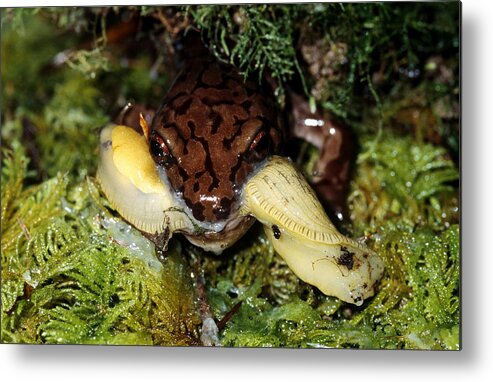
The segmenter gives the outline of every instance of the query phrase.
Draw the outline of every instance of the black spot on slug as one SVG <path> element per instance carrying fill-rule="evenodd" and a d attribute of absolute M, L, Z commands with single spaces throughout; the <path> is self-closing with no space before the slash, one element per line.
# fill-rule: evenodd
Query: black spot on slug
<path fill-rule="evenodd" d="M 337 262 L 338 264 L 347 267 L 350 271 L 353 267 L 354 261 L 353 259 L 354 253 L 350 252 L 346 247 L 342 246 L 341 247 L 341 254 L 338 259 Z"/>
<path fill-rule="evenodd" d="M 281 232 L 278 226 L 276 225 L 272 225 L 272 228 L 275 239 L 279 239 L 281 235 Z"/>

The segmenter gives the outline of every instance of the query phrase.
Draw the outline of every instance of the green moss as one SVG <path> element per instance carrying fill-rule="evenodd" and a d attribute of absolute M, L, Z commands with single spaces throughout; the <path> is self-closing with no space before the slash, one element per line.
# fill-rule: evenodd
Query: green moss
<path fill-rule="evenodd" d="M 256 224 L 240 243 L 219 257 L 207 257 L 205 266 L 210 276 L 212 285 L 215 277 L 231 280 L 235 288 L 246 288 L 258 282 L 263 295 L 271 301 L 281 304 L 287 301 L 292 297 L 306 288 L 292 272 L 287 265 L 275 252 L 265 236 L 261 224 Z M 231 293 L 237 293 L 232 288 Z M 227 312 L 223 311 L 219 316 Z"/>
<path fill-rule="evenodd" d="M 368 244 L 384 258 L 386 272 L 375 297 L 366 302 L 363 308 L 355 309 L 334 299 L 323 296 L 316 290 L 299 281 L 292 280 L 292 273 L 263 241 L 236 253 L 230 260 L 226 259 L 227 269 L 218 283 L 210 288 L 210 298 L 217 317 L 222 317 L 240 301 L 244 302 L 228 324 L 221 339 L 226 346 L 344 347 L 400 349 L 407 348 L 455 350 L 459 348 L 459 237 L 457 195 L 454 183 L 458 178 L 458 171 L 443 148 L 417 143 L 411 138 L 394 136 L 389 134 L 377 141 L 367 138 L 362 140 L 362 149 L 357 161 L 356 175 L 349 198 L 353 222 L 352 228 L 356 235 L 367 234 L 370 238 Z M 282 284 L 289 287 L 276 290 L 273 286 Z M 275 273 L 274 269 L 283 269 L 283 273 Z"/>
<path fill-rule="evenodd" d="M 85 181 L 69 188 L 65 177 L 61 176 L 47 180 L 38 186 L 23 188 L 22 183 L 26 160 L 20 151 L 6 152 L 3 166 L 2 189 L 2 342 L 31 343 L 85 343 L 189 345 L 198 343 L 196 328 L 198 323 L 193 289 L 187 266 L 180 254 L 171 252 L 162 266 L 151 267 L 130 235 L 130 243 L 115 242 L 108 228 L 110 216 L 103 206 L 92 181 Z M 132 234 L 140 236 L 133 228 L 125 226 Z"/>
<path fill-rule="evenodd" d="M 98 145 L 98 132 L 109 120 L 107 115 L 105 115 L 99 104 L 102 97 L 100 91 L 82 76 L 75 74 L 73 78 L 68 79 L 64 82 L 56 86 L 53 97 L 44 109 L 43 119 L 36 119 L 36 125 L 38 129 L 37 139 L 41 150 L 41 162 L 48 176 L 53 176 L 59 171 L 69 171 L 76 175 L 76 179 L 81 180 L 87 173 L 87 169 L 95 168 L 97 161 L 96 149 Z"/>
<path fill-rule="evenodd" d="M 372 89 L 375 82 L 380 86 L 376 89 L 380 99 L 403 85 L 409 85 L 424 72 L 425 61 L 429 56 L 437 53 L 446 54 L 456 52 L 459 45 L 458 23 L 460 6 L 458 2 L 441 2 L 439 3 L 412 3 L 318 4 L 314 5 L 312 13 L 308 18 L 313 30 L 321 34 L 323 39 L 333 42 L 343 42 L 348 46 L 345 74 L 340 80 L 329 83 L 320 100 L 324 107 L 339 115 L 352 121 L 359 120 L 361 115 L 361 107 L 370 111 L 379 103 Z M 362 99 L 360 95 L 363 90 L 367 96 Z M 368 94 L 374 99 L 372 103 L 368 98 Z M 392 85 L 397 85 L 396 89 L 392 90 Z M 369 127 L 362 125 L 362 129 Z"/>
<path fill-rule="evenodd" d="M 2 11 L 2 53 L 1 57 L 2 71 L 2 107 L 9 120 L 16 114 L 30 111 L 38 112 L 51 97 L 53 84 L 60 80 L 60 73 L 49 71 L 49 63 L 55 54 L 71 46 L 73 41 L 70 37 L 66 39 L 55 39 L 56 27 L 40 18 L 33 10 L 18 8 Z"/>
<path fill-rule="evenodd" d="M 221 6 L 207 5 L 205 6 L 189 6 L 187 9 L 194 21 L 207 35 L 216 54 L 237 65 L 243 72 L 247 76 L 253 72 L 260 81 L 264 73 L 268 70 L 272 76 L 282 86 L 277 90 L 282 94 L 286 82 L 293 77 L 296 72 L 300 74 L 300 70 L 295 48 L 294 35 L 294 21 L 300 7 L 285 5 L 265 5 Z M 229 46 L 231 40 L 234 42 L 234 47 Z"/>
<path fill-rule="evenodd" d="M 362 319 L 376 320 L 383 312 L 376 312 L 381 309 L 380 303 L 392 300 L 392 304 L 397 302 L 395 296 L 402 292 L 399 309 L 390 309 L 379 319 L 397 329 L 397 334 L 403 336 L 404 346 L 408 348 L 424 348 L 456 350 L 459 346 L 459 249 L 458 245 L 459 229 L 457 225 L 452 226 L 439 235 L 428 228 L 422 228 L 413 230 L 409 227 L 398 227 L 388 224 L 377 232 L 376 249 L 387 256 L 387 267 L 390 278 L 382 282 L 382 290 L 364 313 Z"/>
<path fill-rule="evenodd" d="M 362 152 L 359 157 L 357 173 L 349 199 L 356 234 L 360 235 L 368 232 L 389 220 L 397 221 L 411 225 L 418 224 L 427 224 L 438 230 L 458 221 L 458 195 L 456 189 L 459 173 L 454 163 L 448 158 L 445 148 L 415 142 L 412 137 L 396 137 L 389 133 L 386 137 L 379 140 L 367 137 L 362 139 Z"/>
<path fill-rule="evenodd" d="M 409 227 L 397 227 L 389 224 L 378 231 L 374 247 L 385 259 L 387 272 L 376 296 L 361 309 L 355 309 L 332 298 L 322 297 L 302 299 L 292 294 L 290 301 L 280 305 L 273 304 L 264 296 L 260 277 L 252 285 L 240 287 L 227 279 L 222 279 L 210 291 L 210 300 L 218 317 L 224 316 L 239 300 L 243 303 L 222 334 L 221 341 L 226 346 L 267 347 L 287 346 L 292 347 L 380 348 L 395 349 L 403 348 L 455 350 L 459 348 L 459 317 L 458 286 L 459 276 L 458 226 L 454 225 L 439 236 L 428 229 L 419 229 L 413 232 Z"/>

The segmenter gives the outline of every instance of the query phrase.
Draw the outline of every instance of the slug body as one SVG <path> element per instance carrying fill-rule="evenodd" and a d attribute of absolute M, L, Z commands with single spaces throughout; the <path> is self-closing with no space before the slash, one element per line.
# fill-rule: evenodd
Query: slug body
<path fill-rule="evenodd" d="M 108 126 L 102 131 L 100 143 L 101 161 L 98 170 L 98 178 L 107 197 L 122 216 L 137 228 L 149 233 L 183 233 L 191 243 L 218 254 L 236 242 L 256 220 L 261 222 L 275 249 L 301 279 L 317 287 L 324 293 L 358 305 L 374 293 L 375 284 L 383 273 L 383 264 L 379 256 L 362 245 L 340 234 L 331 223 L 310 187 L 288 159 L 278 156 L 283 142 L 282 124 L 275 104 L 267 90 L 243 79 L 232 66 L 219 62 L 209 55 L 188 59 L 154 116 L 149 133 L 141 134 L 126 126 Z"/>

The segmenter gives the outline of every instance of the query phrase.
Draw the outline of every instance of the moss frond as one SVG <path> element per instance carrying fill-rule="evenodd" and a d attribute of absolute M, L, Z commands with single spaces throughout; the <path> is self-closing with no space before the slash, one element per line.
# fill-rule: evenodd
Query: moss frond
<path fill-rule="evenodd" d="M 409 137 L 398 137 L 390 135 L 376 142 L 371 139 L 363 139 L 362 146 L 362 152 L 359 157 L 358 172 L 349 199 L 349 203 L 352 209 L 352 219 L 356 228 L 369 225 L 375 227 L 389 219 L 397 219 L 408 222 L 410 225 L 427 222 L 437 227 L 456 222 L 458 209 L 454 183 L 459 180 L 459 173 L 453 161 L 447 157 L 447 152 L 443 147 L 439 147 L 429 144 L 419 144 Z M 450 210 L 448 214 L 442 215 L 444 207 Z"/>
<path fill-rule="evenodd" d="M 276 307 L 263 296 L 260 279 L 249 287 L 240 287 L 223 278 L 210 292 L 210 298 L 219 315 L 225 313 L 239 301 L 243 303 L 222 334 L 221 342 L 227 346 L 268 347 L 288 346 L 292 347 L 379 348 L 396 349 L 403 348 L 455 350 L 459 348 L 458 261 L 458 248 L 457 244 L 458 226 L 453 226 L 437 237 L 432 231 L 425 229 L 404 231 L 389 225 L 379 232 L 374 248 L 386 258 L 387 274 L 382 281 L 376 296 L 361 309 L 353 309 L 346 305 L 334 304 L 329 297 L 319 300 L 302 300 L 292 294 L 290 301 Z"/>
<path fill-rule="evenodd" d="M 225 6 L 203 5 L 205 6 L 188 6 L 187 10 L 196 24 L 201 28 L 211 42 L 216 55 L 233 63 L 247 76 L 254 73 L 260 81 L 267 70 L 280 86 L 276 91 L 283 93 L 286 82 L 292 78 L 295 73 L 302 75 L 296 54 L 294 36 L 294 17 L 298 9 L 292 6 L 274 5 L 257 5 Z M 231 40 L 235 44 L 230 48 Z"/>
<path fill-rule="evenodd" d="M 117 242 L 112 237 L 108 212 L 97 207 L 91 201 L 92 195 L 88 188 L 93 184 L 85 181 L 69 187 L 65 178 L 61 175 L 34 186 L 23 188 L 25 157 L 18 151 L 5 153 L 2 181 L 2 227 L 2 342 L 35 343 L 76 343 L 192 345 L 198 343 L 197 326 L 199 322 L 196 311 L 194 293 L 186 263 L 178 253 L 170 254 L 164 265 L 151 267 L 142 252 L 144 239 L 138 232 L 124 223 L 119 223 Z M 140 238 L 138 243 L 135 234 Z"/>

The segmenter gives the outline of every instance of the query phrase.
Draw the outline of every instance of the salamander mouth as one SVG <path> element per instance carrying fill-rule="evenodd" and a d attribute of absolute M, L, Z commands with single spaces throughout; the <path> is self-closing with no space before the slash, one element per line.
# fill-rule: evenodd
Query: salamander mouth
<path fill-rule="evenodd" d="M 121 215 L 140 230 L 151 233 L 167 232 L 171 236 L 175 231 L 185 234 L 191 242 L 207 250 L 219 253 L 242 236 L 255 220 L 260 221 L 275 250 L 299 278 L 318 288 L 324 293 L 360 306 L 364 299 L 374 294 L 376 285 L 384 270 L 383 262 L 377 254 L 362 244 L 339 233 L 330 221 L 311 188 L 290 160 L 276 156 L 271 157 L 247 180 L 239 198 L 240 206 L 236 214 L 221 222 L 201 222 L 196 220 L 188 207 L 176 196 L 168 182 L 164 170 L 160 172 L 149 154 L 146 140 L 133 129 L 123 126 L 109 126 L 102 131 L 100 144 L 101 160 L 98 170 L 98 178 L 107 197 Z"/>

